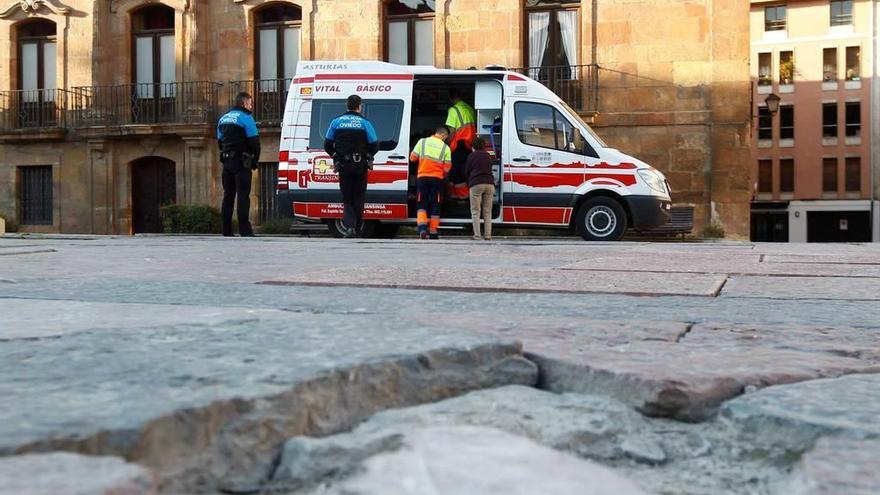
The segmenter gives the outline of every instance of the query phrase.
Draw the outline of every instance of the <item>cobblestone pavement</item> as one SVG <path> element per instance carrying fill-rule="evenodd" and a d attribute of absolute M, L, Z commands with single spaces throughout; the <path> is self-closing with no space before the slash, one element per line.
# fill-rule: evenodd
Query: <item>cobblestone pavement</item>
<path fill-rule="evenodd" d="M 0 474 L 0 493 L 130 493 L 467 493 L 844 494 L 880 493 L 880 475 L 870 466 L 880 438 L 880 245 L 708 243 L 586 243 L 567 239 L 472 241 L 455 237 L 438 241 L 187 237 L 0 236 Z M 468 467 L 485 470 L 485 477 L 461 474 Z M 64 486 L 89 486 L 87 491 L 57 491 Z M 594 492 L 582 487 L 593 478 Z"/>

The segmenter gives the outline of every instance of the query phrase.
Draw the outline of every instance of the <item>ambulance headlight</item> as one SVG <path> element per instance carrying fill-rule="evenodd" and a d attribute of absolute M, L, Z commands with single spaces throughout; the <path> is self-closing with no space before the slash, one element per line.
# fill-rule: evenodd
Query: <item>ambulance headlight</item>
<path fill-rule="evenodd" d="M 665 179 L 661 173 L 647 169 L 637 170 L 640 176 L 652 190 L 656 191 L 662 194 L 667 194 L 665 183 Z"/>

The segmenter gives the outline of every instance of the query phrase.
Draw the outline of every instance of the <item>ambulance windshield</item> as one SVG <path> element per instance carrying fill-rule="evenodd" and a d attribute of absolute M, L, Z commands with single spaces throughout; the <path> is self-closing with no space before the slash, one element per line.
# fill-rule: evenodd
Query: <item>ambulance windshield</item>
<path fill-rule="evenodd" d="M 560 99 L 560 104 L 562 105 L 569 117 L 571 119 L 580 124 L 581 127 L 586 130 L 599 146 L 603 148 L 608 148 L 607 144 L 594 132 L 588 124 L 586 124 L 576 111 L 571 108 L 568 104 L 561 100 Z"/>

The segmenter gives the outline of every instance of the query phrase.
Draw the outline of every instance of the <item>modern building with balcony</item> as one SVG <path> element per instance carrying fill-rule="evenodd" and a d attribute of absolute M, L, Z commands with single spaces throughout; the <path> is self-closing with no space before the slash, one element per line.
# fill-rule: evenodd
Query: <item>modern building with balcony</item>
<path fill-rule="evenodd" d="M 787 242 L 870 241 L 878 235 L 876 208 L 876 149 L 880 142 L 874 137 L 878 102 L 876 98 L 876 11 L 878 2 L 874 0 L 790 0 L 786 2 L 753 0 L 751 10 L 751 67 L 754 84 L 754 110 L 756 130 L 753 135 L 753 184 L 751 236 L 753 240 Z"/>
<path fill-rule="evenodd" d="M 160 205 L 171 203 L 218 205 L 222 194 L 215 133 L 216 118 L 242 89 L 254 95 L 264 151 L 252 192 L 252 212 L 256 223 L 277 214 L 274 201 L 280 125 L 288 87 L 299 60 L 377 60 L 460 69 L 498 65 L 515 68 L 544 83 L 592 123 L 605 140 L 667 172 L 677 201 L 695 205 L 697 227 L 716 221 L 732 236 L 747 237 L 749 208 L 749 141 L 748 2 L 744 0 L 654 0 L 634 3 L 605 0 L 34 0 L 0 0 L 0 55 L 10 63 L 0 65 L 0 213 L 13 217 L 28 232 L 123 234 L 161 231 Z"/>

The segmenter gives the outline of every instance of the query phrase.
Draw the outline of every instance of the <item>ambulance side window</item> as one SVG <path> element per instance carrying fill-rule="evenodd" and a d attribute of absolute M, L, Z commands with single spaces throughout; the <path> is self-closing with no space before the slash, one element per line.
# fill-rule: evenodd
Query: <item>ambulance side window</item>
<path fill-rule="evenodd" d="M 346 100 L 313 100 L 311 118 L 309 148 L 316 150 L 322 150 L 324 147 L 324 138 L 332 120 L 346 111 Z"/>
<path fill-rule="evenodd" d="M 395 143 L 399 142 L 404 105 L 403 100 L 363 100 L 363 107 L 364 116 L 371 121 L 376 131 L 379 142 L 388 141 Z M 346 100 L 314 100 L 312 105 L 311 124 L 309 144 L 310 149 L 323 149 L 325 136 L 331 121 L 346 112 Z"/>
<path fill-rule="evenodd" d="M 517 102 L 514 107 L 517 131 L 520 141 L 524 144 L 574 153 L 591 155 L 595 153 L 583 137 L 579 129 L 571 124 L 562 113 L 549 105 L 529 102 Z"/>

